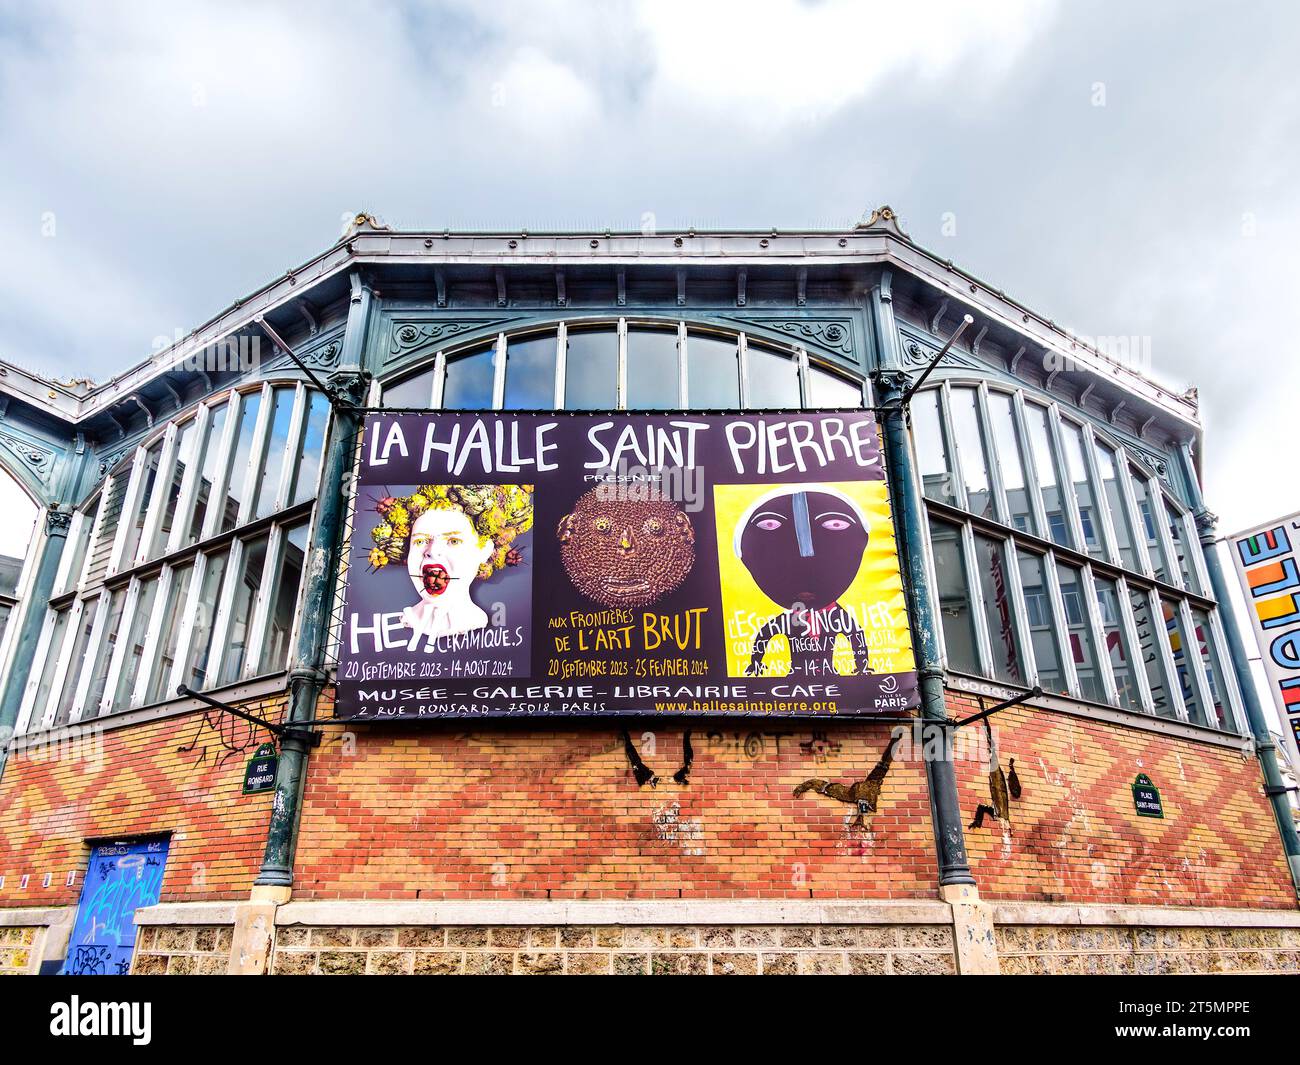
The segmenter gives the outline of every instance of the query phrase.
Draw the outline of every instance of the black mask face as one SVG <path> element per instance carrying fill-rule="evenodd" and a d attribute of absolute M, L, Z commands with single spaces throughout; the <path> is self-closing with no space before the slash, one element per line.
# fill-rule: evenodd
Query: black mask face
<path fill-rule="evenodd" d="M 857 576 L 869 536 L 855 510 L 839 497 L 819 491 L 794 491 L 762 503 L 749 518 L 740 538 L 741 559 L 762 591 L 776 603 L 787 609 L 799 604 L 810 609 L 825 607 L 841 596 Z"/>

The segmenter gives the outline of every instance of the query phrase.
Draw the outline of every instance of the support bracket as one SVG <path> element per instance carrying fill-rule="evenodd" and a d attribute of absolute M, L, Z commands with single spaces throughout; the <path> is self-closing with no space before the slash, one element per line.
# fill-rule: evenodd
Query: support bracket
<path fill-rule="evenodd" d="M 951 727 L 958 728 L 985 719 L 999 712 L 1023 703 L 1030 699 L 1038 697 L 1043 694 L 1040 686 L 1036 685 L 1034 687 L 1023 693 L 980 712 L 954 722 Z"/>
<path fill-rule="evenodd" d="M 303 727 L 309 723 L 299 723 L 290 726 L 280 725 L 195 691 L 183 684 L 177 687 L 177 695 L 196 699 L 214 708 L 251 723 L 273 734 L 279 739 L 296 738 L 311 746 L 320 746 L 322 734 Z"/>

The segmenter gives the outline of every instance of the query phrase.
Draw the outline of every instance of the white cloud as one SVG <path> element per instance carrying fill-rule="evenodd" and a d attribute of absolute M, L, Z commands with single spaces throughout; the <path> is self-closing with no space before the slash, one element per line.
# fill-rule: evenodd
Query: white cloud
<path fill-rule="evenodd" d="M 38 511 L 37 506 L 12 477 L 0 469 L 0 513 L 5 515 L 4 521 L 0 523 L 0 557 L 21 558 L 25 556 L 31 541 L 32 530 Z"/>
<path fill-rule="evenodd" d="M 813 4 L 794 0 L 732 0 L 702 3 L 697 0 L 641 0 L 636 18 L 647 34 L 656 62 L 656 90 L 665 101 L 724 114 L 735 121 L 763 125 L 794 119 L 812 122 L 878 89 L 882 133 L 886 132 L 890 86 L 894 80 L 933 82 L 950 79 L 961 82 L 969 92 L 991 74 L 1003 73 L 1041 28 L 1054 5 L 1043 0 L 998 0 L 976 4 L 955 0 L 925 0 L 902 4 L 831 0 Z"/>

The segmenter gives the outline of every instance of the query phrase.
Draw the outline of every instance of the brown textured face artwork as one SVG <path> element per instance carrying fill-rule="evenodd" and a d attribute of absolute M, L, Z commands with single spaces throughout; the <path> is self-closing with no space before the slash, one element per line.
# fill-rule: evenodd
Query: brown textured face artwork
<path fill-rule="evenodd" d="M 689 518 L 674 502 L 663 500 L 601 500 L 593 488 L 579 498 L 572 511 L 560 521 L 557 531 L 563 563 L 573 584 L 584 596 L 609 607 L 649 606 L 681 585 L 694 565 L 694 530 Z"/>

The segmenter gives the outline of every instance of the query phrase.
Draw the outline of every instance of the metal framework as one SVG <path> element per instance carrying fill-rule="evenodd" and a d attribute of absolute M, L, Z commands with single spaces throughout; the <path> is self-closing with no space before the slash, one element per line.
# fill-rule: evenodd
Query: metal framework
<path fill-rule="evenodd" d="M 202 401 L 184 420 L 173 421 L 109 475 L 94 505 L 95 517 L 87 534 L 88 552 L 65 552 L 38 645 L 19 711 L 17 732 L 46 728 L 146 705 L 151 690 L 165 700 L 187 680 L 197 627 L 206 622 L 210 676 L 212 654 L 228 648 L 234 625 L 244 629 L 243 657 L 235 676 L 217 680 L 221 686 L 284 668 L 260 669 L 269 616 L 279 590 L 288 529 L 307 529 L 319 487 L 320 463 L 308 492 L 298 483 L 300 451 L 310 412 L 310 393 L 303 381 L 265 381 L 251 387 L 230 389 Z M 88 581 L 89 557 L 103 535 L 108 486 L 121 477 L 125 481 L 124 504 L 114 527 L 105 577 Z M 277 477 L 264 484 L 277 398 L 286 399 L 285 392 L 293 393 Z M 234 609 L 241 578 L 255 548 L 264 554 L 254 582 L 258 593 L 240 618 Z M 216 461 L 202 524 L 194 529 L 191 522 L 209 443 Z M 178 485 L 170 530 L 164 536 L 161 524 L 168 507 L 157 502 L 158 490 Z M 256 400 L 257 412 L 242 455 L 239 426 L 246 406 Z M 99 700 L 89 706 L 94 669 L 85 666 L 102 662 L 108 666 Z M 182 456 L 178 446 L 178 433 L 192 426 L 195 449 Z M 214 410 L 224 409 L 224 424 L 219 437 L 208 437 Z M 221 567 L 216 599 L 204 595 L 213 567 Z M 74 521 L 71 535 L 85 533 L 90 511 L 82 510 Z M 225 501 L 232 495 L 239 503 L 228 528 Z M 75 680 L 70 702 L 63 696 L 71 675 Z M 85 640 L 69 639 L 85 624 Z M 115 632 L 107 624 L 112 615 L 121 619 Z M 58 651 L 52 669 L 48 660 L 52 650 Z M 164 649 L 164 633 L 174 642 Z M 169 666 L 158 657 L 165 651 Z"/>
<path fill-rule="evenodd" d="M 1120 442 L 1104 438 L 1091 424 L 1064 419 L 1057 403 L 1042 404 L 1048 415 L 1050 471 L 1040 471 L 1041 455 L 1029 444 L 1024 390 L 1011 392 L 1014 438 L 1031 516 L 1030 529 L 1016 528 L 1007 499 L 1005 457 L 993 440 L 989 381 L 953 375 L 927 390 L 938 404 L 943 449 L 950 465 L 952 504 L 926 499 L 932 519 L 959 527 L 962 561 L 967 579 L 967 610 L 975 635 L 979 674 L 998 678 L 987 617 L 979 595 L 976 536 L 992 539 L 1006 573 L 1019 660 L 1026 665 L 1026 683 L 1041 683 L 1018 561 L 1027 551 L 1041 558 L 1051 618 L 1048 628 L 1071 698 L 1088 699 L 1067 637 L 1073 630 L 1062 589 L 1061 573 L 1077 573 L 1084 618 L 1080 638 L 1086 638 L 1107 705 L 1122 705 L 1106 636 L 1108 626 L 1098 591 L 1098 579 L 1114 587 L 1118 632 L 1143 713 L 1160 714 L 1147 671 L 1142 666 L 1138 611 L 1145 610 L 1151 634 L 1164 629 L 1163 602 L 1173 602 L 1183 661 L 1176 661 L 1167 638 L 1152 639 L 1171 714 L 1179 721 L 1220 727 L 1208 717 L 1215 702 L 1206 665 L 1194 638 L 1198 628 L 1192 610 L 1201 610 L 1208 626 L 1207 651 L 1212 658 L 1229 729 L 1248 733 L 1236 676 L 1221 667 L 1225 641 L 1215 602 L 1201 594 L 1209 583 L 1201 553 L 1190 548 L 1195 536 L 1192 516 Z M 977 402 L 980 455 L 964 455 L 953 432 L 953 390 L 973 389 Z M 1064 512 L 1066 544 L 1052 540 L 1042 490 L 1042 472 L 1050 472 Z M 974 512 L 962 461 L 987 471 L 992 514 Z M 1097 461 L 1098 443 L 1114 454 L 1121 509 L 1113 514 Z M 1071 472 L 1063 437 L 1076 429 L 1083 435 L 1084 481 Z M 1076 483 L 1086 483 L 1092 496 L 1093 537 L 1086 537 Z M 1134 570 L 1122 557 L 1115 521 L 1125 521 L 1139 566 Z M 1204 720 L 1192 722 L 1180 681 L 1180 665 L 1190 683 L 1193 704 L 1200 709 Z M 1151 507 L 1161 508 L 1147 519 L 1135 502 L 1134 485 L 1140 485 Z M 1181 584 L 1183 570 L 1169 527 L 1179 528 L 1188 580 Z M 952 669 L 942 625 L 939 634 L 945 664 Z M 929 570 L 932 585 L 937 587 L 932 545 Z M 1155 532 L 1150 545 L 1146 529 Z"/>

